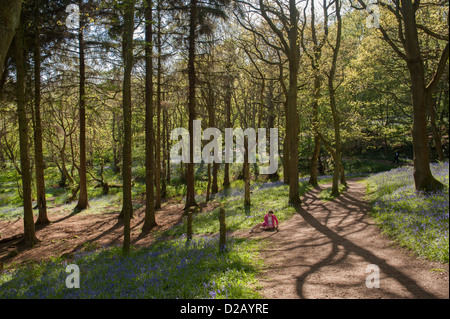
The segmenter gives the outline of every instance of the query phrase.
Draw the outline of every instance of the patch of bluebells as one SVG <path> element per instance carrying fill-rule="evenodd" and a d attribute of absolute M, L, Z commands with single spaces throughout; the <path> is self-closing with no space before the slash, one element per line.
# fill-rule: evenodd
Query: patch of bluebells
<path fill-rule="evenodd" d="M 120 247 L 104 248 L 76 254 L 71 260 L 53 261 L 23 267 L 13 270 L 6 270 L 0 274 L 0 298 L 62 298 L 67 299 L 90 298 L 242 298 L 257 297 L 252 289 L 242 285 L 242 278 L 252 284 L 254 280 L 251 274 L 254 266 L 241 253 L 246 251 L 232 239 L 228 240 L 227 254 L 218 254 L 218 237 L 194 237 L 187 246 L 184 237 L 170 241 L 163 241 L 153 246 L 132 251 L 129 256 L 122 256 Z M 65 271 L 67 264 L 76 264 L 80 270 L 80 288 L 67 288 L 65 284 L 68 275 Z"/>
<path fill-rule="evenodd" d="M 413 168 L 408 166 L 402 167 L 368 177 L 368 182 L 375 186 L 373 209 L 373 215 L 385 232 L 396 239 L 400 244 L 413 250 L 420 256 L 433 260 L 448 263 L 449 253 L 449 162 L 435 163 L 430 165 L 433 176 L 445 185 L 444 189 L 430 193 L 419 192 L 415 190 L 413 174 Z"/>

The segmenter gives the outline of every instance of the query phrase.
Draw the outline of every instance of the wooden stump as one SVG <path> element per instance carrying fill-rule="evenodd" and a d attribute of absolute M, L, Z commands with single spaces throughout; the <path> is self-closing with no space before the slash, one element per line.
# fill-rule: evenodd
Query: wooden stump
<path fill-rule="evenodd" d="M 225 219 L 226 215 L 225 210 L 222 206 L 219 211 L 220 234 L 219 239 L 219 252 L 221 252 L 221 253 L 226 251 L 226 226 Z"/>

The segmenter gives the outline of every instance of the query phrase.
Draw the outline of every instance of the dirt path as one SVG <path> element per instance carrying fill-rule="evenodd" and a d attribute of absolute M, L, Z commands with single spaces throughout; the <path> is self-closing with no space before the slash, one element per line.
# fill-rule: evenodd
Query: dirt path
<path fill-rule="evenodd" d="M 449 298 L 449 280 L 448 265 L 418 259 L 409 251 L 396 245 L 383 234 L 368 215 L 369 205 L 363 199 L 366 192 L 365 185 L 354 179 L 348 181 L 349 189 L 337 199 L 327 202 L 322 201 L 317 197 L 321 190 L 330 185 L 324 185 L 307 193 L 302 199 L 303 203 L 295 216 L 281 224 L 278 232 L 260 232 L 245 236 L 255 236 L 268 239 L 269 245 L 261 254 L 268 266 L 260 280 L 263 287 L 261 291 L 266 298 L 281 298 L 285 299 L 302 298 L 314 299 L 319 298 L 344 298 L 349 299 L 368 298 Z M 370 264 L 378 265 L 380 275 L 380 288 L 367 288 L 366 279 L 372 271 L 366 273 L 366 267 Z"/>

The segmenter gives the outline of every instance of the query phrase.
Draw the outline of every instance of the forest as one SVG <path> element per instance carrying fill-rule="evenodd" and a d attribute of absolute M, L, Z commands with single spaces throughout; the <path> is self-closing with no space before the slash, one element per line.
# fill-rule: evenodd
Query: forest
<path fill-rule="evenodd" d="M 334 227 L 315 215 L 308 193 L 330 206 L 342 201 L 350 211 L 370 215 L 385 235 L 428 261 L 440 263 L 433 275 L 448 275 L 449 41 L 449 0 L 17 0 L 0 0 L 0 275 L 1 298 L 31 297 L 98 298 L 108 297 L 183 298 L 260 298 L 252 291 L 262 267 L 257 256 L 260 243 L 247 233 L 272 209 L 277 217 L 277 239 L 262 238 L 284 244 L 295 219 L 329 235 L 331 245 L 337 239 L 321 227 Z M 134 295 L 127 295 L 124 287 L 107 293 L 105 286 L 88 286 L 99 294 L 79 290 L 64 292 L 64 269 L 55 266 L 63 260 L 69 264 L 93 263 L 102 269 L 82 278 L 82 287 L 90 284 L 116 256 L 120 256 L 120 267 L 131 267 L 133 258 L 158 269 L 176 259 L 167 276 L 135 282 Z M 41 278 L 35 285 L 58 278 L 61 287 L 38 297 L 30 288 L 20 290 L 13 281 L 30 278 Z M 181 276 L 183 266 L 201 271 L 209 279 L 203 286 Z M 309 275 L 301 274 L 296 296 L 311 297 L 304 292 Z M 44 266 L 18 266 L 42 258 L 54 260 Z M 432 293 L 424 291 L 425 296 L 448 298 L 448 287 Z M 214 269 L 232 269 L 237 271 L 218 278 Z M 388 268 L 372 253 L 372 263 Z M 201 261 L 212 253 L 216 261 Z M 367 212 L 360 205 L 364 200 L 370 207 Z M 345 249 L 357 252 L 350 242 Z M 233 287 L 236 278 L 245 283 Z"/>

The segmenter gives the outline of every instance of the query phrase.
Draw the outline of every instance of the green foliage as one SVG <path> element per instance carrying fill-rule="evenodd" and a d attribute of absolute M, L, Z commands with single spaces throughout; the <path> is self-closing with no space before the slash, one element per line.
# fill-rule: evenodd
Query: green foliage
<path fill-rule="evenodd" d="M 329 187 L 320 192 L 318 195 L 318 197 L 322 200 L 326 201 L 330 201 L 336 198 L 337 196 L 332 195 L 332 189 L 333 188 Z M 339 194 L 343 193 L 346 189 L 346 186 L 342 184 L 339 184 L 338 186 Z"/>
<path fill-rule="evenodd" d="M 233 231 L 247 229 L 263 221 L 263 219 L 268 210 L 272 209 L 280 222 L 288 219 L 295 213 L 295 209 L 288 204 L 288 199 L 289 187 L 281 182 L 253 184 L 252 188 L 251 201 L 252 205 L 246 208 L 243 201 L 243 196 L 244 188 L 243 181 L 236 181 L 232 183 L 232 189 L 228 191 L 223 191 L 214 199 L 219 202 L 224 206 L 226 213 L 226 223 L 228 231 Z M 193 234 L 210 234 L 219 232 L 219 207 L 211 211 L 194 215 L 193 230 Z M 186 232 L 186 216 L 182 223 L 164 232 L 162 236 L 180 236 Z M 307 182 L 300 182 L 300 195 L 304 193 L 308 190 Z"/>

